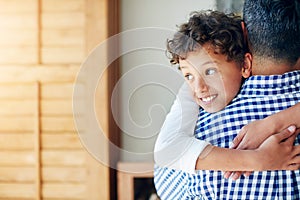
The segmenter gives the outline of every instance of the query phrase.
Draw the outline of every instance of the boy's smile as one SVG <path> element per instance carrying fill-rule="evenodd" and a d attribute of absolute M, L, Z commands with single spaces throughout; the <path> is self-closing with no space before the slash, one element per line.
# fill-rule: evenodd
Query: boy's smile
<path fill-rule="evenodd" d="M 200 98 L 200 99 L 203 103 L 208 104 L 212 102 L 217 96 L 218 95 L 210 95 L 212 96 L 204 97 Z"/>

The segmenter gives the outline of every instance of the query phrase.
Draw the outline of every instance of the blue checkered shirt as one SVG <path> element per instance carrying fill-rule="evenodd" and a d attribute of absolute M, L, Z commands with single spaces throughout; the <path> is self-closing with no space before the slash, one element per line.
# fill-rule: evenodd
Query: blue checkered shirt
<path fill-rule="evenodd" d="M 271 171 L 255 172 L 248 178 L 243 177 L 235 181 L 223 178 L 222 172 L 218 171 L 202 170 L 196 171 L 196 174 L 189 174 L 183 171 L 155 166 L 154 175 L 154 180 L 157 191 L 161 199 L 205 199 L 209 200 L 214 199 L 236 199 L 255 200 L 262 199 L 279 200 L 300 199 L 300 171 Z M 224 147 L 228 148 L 234 138 L 242 127 L 252 121 L 265 118 L 270 115 L 285 109 L 299 102 L 300 98 L 300 71 L 294 71 L 282 75 L 262 76 L 253 76 L 245 81 L 238 96 L 223 110 L 219 112 L 211 114 L 201 109 L 198 119 L 195 131 L 195 137 L 202 140 L 205 140 L 216 146 Z M 298 136 L 295 143 L 299 145 L 300 136 Z"/>

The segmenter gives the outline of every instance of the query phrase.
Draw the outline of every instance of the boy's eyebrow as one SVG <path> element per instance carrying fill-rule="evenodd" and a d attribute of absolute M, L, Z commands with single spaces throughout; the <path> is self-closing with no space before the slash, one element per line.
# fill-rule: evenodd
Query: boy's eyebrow
<path fill-rule="evenodd" d="M 205 62 L 201 65 L 203 66 L 209 64 L 217 64 L 219 62 L 212 60 L 210 61 Z"/>
<path fill-rule="evenodd" d="M 202 66 L 210 64 L 216 64 L 219 62 L 215 61 L 211 60 L 211 61 L 204 62 L 204 63 L 200 65 Z M 182 65 L 184 66 L 179 66 L 179 69 L 188 68 L 190 67 L 186 66 Z"/>

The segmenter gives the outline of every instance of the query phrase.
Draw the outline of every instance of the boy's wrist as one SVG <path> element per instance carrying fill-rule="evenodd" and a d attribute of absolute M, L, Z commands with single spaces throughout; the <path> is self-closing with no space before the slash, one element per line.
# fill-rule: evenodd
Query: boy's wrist
<path fill-rule="evenodd" d="M 253 159 L 251 159 L 251 166 L 253 166 L 254 171 L 260 171 L 264 170 L 266 166 L 265 167 L 265 162 L 266 158 L 265 160 L 264 155 L 265 155 L 261 150 L 257 149 L 252 151 L 253 155 Z"/>
<path fill-rule="evenodd" d="M 262 120 L 265 127 L 267 127 L 268 131 L 270 134 L 271 135 L 272 135 L 279 132 L 285 128 L 284 125 L 284 120 L 280 119 L 280 115 L 272 115 L 267 117 Z"/>
<path fill-rule="evenodd" d="M 296 113 L 298 113 L 297 110 L 299 111 L 299 106 L 295 108 L 293 107 L 287 109 L 269 116 L 264 119 L 265 122 L 268 127 L 271 128 L 272 134 L 277 133 L 285 129 L 291 125 L 296 125 L 297 127 L 297 124 L 294 119 L 298 119 L 297 118 L 298 115 Z M 299 104 L 300 106 L 300 103 Z M 293 116 L 294 115 L 296 116 Z"/>
<path fill-rule="evenodd" d="M 263 154 L 260 150 L 256 149 L 257 150 L 240 150 L 239 149 L 241 158 L 244 162 L 242 165 L 242 169 L 238 171 L 259 171 L 264 168 L 264 163 L 262 162 L 263 158 Z"/>

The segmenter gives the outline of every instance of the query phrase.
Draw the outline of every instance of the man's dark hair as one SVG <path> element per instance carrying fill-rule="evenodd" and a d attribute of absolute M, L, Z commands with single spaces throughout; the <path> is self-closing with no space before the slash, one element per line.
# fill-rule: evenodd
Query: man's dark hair
<path fill-rule="evenodd" d="M 300 34 L 299 30 L 300 16 L 300 0 L 245 0 L 243 13 L 248 33 L 251 50 L 254 56 L 259 56 L 259 57 L 288 64 L 292 66 L 296 63 L 300 55 Z"/>
<path fill-rule="evenodd" d="M 170 62 L 173 64 L 178 64 L 180 59 L 185 59 L 188 53 L 194 51 L 199 48 L 204 44 L 208 43 L 212 45 L 216 54 L 221 54 L 227 56 L 227 61 L 235 61 L 239 63 L 243 63 L 245 53 L 249 52 L 247 44 L 244 36 L 243 31 L 241 24 L 241 17 L 230 14 L 227 15 L 223 13 L 216 11 L 212 11 L 203 11 L 195 12 L 191 13 L 190 17 L 188 22 L 183 24 L 179 26 L 179 30 L 175 33 L 173 38 L 167 41 L 167 50 L 170 55 Z"/>

